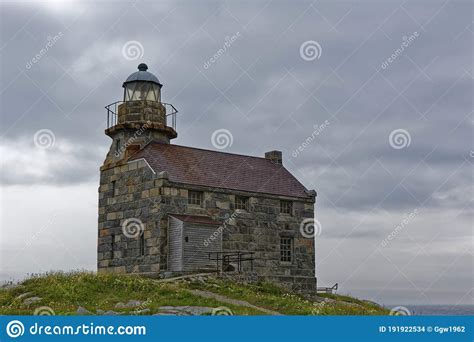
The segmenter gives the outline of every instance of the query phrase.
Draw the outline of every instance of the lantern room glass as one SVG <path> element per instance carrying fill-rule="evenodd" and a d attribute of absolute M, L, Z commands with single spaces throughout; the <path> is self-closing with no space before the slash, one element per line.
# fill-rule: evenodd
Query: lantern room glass
<path fill-rule="evenodd" d="M 160 102 L 161 100 L 160 86 L 156 83 L 143 81 L 136 81 L 134 82 L 128 82 L 124 87 L 124 101 L 138 101 L 143 100 Z"/>

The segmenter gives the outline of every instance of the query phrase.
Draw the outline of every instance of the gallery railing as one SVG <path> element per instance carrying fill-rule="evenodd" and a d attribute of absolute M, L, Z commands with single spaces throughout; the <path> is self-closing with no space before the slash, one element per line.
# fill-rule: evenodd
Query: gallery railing
<path fill-rule="evenodd" d="M 107 128 L 114 126 L 118 123 L 118 107 L 126 101 L 117 101 L 106 106 L 105 107 L 107 114 Z M 179 111 L 171 104 L 167 103 L 159 102 L 165 109 L 166 121 L 166 125 L 176 130 L 176 115 Z"/>

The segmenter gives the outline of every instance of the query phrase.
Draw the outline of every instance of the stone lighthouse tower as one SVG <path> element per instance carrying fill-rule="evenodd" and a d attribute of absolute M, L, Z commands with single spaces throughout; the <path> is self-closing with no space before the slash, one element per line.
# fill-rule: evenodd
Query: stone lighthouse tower
<path fill-rule="evenodd" d="M 149 191 L 155 194 L 157 190 L 148 190 L 154 186 L 156 175 L 148 166 L 148 162 L 144 159 L 132 162 L 131 157 L 135 155 L 151 144 L 170 145 L 170 140 L 177 137 L 176 126 L 176 109 L 173 105 L 161 102 L 162 84 L 156 76 L 148 71 L 148 66 L 142 63 L 138 66 L 138 70 L 130 75 L 123 84 L 124 91 L 122 100 L 114 102 L 106 106 L 107 116 L 107 126 L 104 133 L 113 140 L 100 171 L 97 262 L 98 272 L 135 273 L 157 273 L 165 262 L 163 249 L 166 245 L 166 235 L 160 228 L 161 211 L 156 198 L 151 199 L 148 195 Z"/>
<path fill-rule="evenodd" d="M 107 112 L 107 128 L 105 132 L 113 140 L 111 147 L 104 163 L 104 167 L 110 167 L 125 160 L 129 156 L 151 141 L 167 143 L 172 139 L 177 137 L 175 115 L 177 111 L 172 105 L 161 102 L 161 90 L 163 86 L 155 75 L 149 72 L 146 64 L 143 63 L 138 66 L 138 70 L 130 75 L 123 84 L 124 92 L 123 101 L 118 101 L 106 106 Z"/>

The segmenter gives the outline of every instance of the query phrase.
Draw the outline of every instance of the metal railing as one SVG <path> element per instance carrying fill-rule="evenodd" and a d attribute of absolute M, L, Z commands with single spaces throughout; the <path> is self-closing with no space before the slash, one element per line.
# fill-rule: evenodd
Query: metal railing
<path fill-rule="evenodd" d="M 331 287 L 317 287 L 317 293 L 327 293 L 331 294 L 336 292 L 338 288 L 338 282 Z"/>
<path fill-rule="evenodd" d="M 126 102 L 136 102 L 134 101 L 117 101 L 104 107 L 107 111 L 107 128 L 114 126 L 118 123 L 118 106 Z M 159 102 L 165 109 L 166 121 L 166 126 L 171 127 L 176 131 L 176 115 L 179 111 L 171 104 L 167 103 Z"/>
<path fill-rule="evenodd" d="M 250 267 L 252 272 L 253 270 L 254 252 L 234 251 L 236 252 L 209 252 L 208 255 L 210 261 L 216 261 L 216 272 L 225 272 L 231 263 L 237 263 L 237 270 L 240 274 L 242 271 L 242 263 L 246 261 L 250 261 Z"/>

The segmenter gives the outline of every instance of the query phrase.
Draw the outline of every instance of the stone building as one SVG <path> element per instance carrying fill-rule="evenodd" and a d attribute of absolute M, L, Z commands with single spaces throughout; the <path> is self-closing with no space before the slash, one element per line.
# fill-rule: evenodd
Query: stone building
<path fill-rule="evenodd" d="M 137 72 L 130 75 L 124 83 L 124 100 L 107 106 L 107 135 L 112 138 L 112 144 L 100 171 L 98 235 L 98 272 L 134 273 L 160 277 L 176 274 L 214 270 L 240 272 L 253 278 L 270 280 L 295 289 L 314 290 L 316 285 L 314 243 L 314 208 L 316 192 L 305 188 L 282 164 L 282 153 L 278 151 L 267 152 L 264 157 L 248 156 L 171 144 L 170 140 L 177 137 L 176 126 L 176 108 L 161 101 L 162 84 L 147 68 L 146 64 L 140 64 Z"/>

